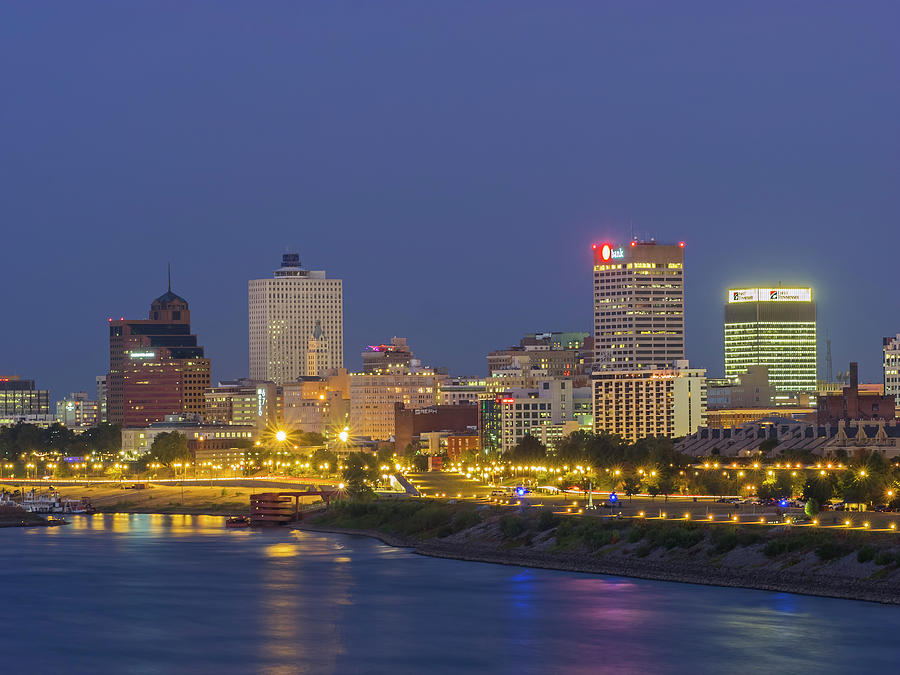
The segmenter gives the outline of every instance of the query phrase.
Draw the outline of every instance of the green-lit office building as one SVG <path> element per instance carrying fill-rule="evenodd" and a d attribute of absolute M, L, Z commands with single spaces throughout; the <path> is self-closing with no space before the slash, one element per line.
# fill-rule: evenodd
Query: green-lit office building
<path fill-rule="evenodd" d="M 745 373 L 750 366 L 763 365 L 768 366 L 770 383 L 776 394 L 791 394 L 799 392 L 815 392 L 817 388 L 817 352 L 816 307 L 811 288 L 780 288 L 730 288 L 724 308 L 724 348 L 726 377 L 734 377 Z"/>

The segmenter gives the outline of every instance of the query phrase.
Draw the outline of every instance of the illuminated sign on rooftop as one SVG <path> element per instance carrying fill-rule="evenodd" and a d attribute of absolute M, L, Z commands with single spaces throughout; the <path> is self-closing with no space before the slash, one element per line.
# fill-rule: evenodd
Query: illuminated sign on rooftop
<path fill-rule="evenodd" d="M 129 356 L 133 359 L 155 358 L 156 354 L 152 351 L 144 351 L 142 352 L 131 352 Z"/>
<path fill-rule="evenodd" d="M 812 302 L 812 288 L 750 288 L 748 289 L 730 289 L 728 292 L 728 303 L 755 302 Z"/>

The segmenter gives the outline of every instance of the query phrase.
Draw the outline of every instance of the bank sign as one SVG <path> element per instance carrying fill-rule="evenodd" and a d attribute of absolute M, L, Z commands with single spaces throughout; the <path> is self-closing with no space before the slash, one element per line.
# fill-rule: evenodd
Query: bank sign
<path fill-rule="evenodd" d="M 754 288 L 750 289 L 730 289 L 728 292 L 728 303 L 754 302 L 777 302 L 781 301 L 794 302 L 811 302 L 811 288 Z"/>
<path fill-rule="evenodd" d="M 607 261 L 619 259 L 624 259 L 624 248 L 620 247 L 614 249 L 608 244 L 603 244 L 600 250 L 600 256 L 603 261 Z"/>

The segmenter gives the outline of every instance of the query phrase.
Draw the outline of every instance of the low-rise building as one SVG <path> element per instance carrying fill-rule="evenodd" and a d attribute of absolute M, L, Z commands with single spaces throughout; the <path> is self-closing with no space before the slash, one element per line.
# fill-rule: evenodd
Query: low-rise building
<path fill-rule="evenodd" d="M 56 403 L 56 420 L 70 428 L 94 427 L 100 423 L 100 414 L 98 401 L 89 399 L 87 392 L 73 392 L 66 398 Z"/>
<path fill-rule="evenodd" d="M 214 423 L 253 426 L 260 431 L 268 427 L 274 427 L 279 425 L 283 416 L 282 411 L 282 391 L 274 382 L 256 381 L 243 378 L 237 380 L 220 382 L 216 387 L 212 387 L 205 392 L 206 421 Z"/>
<path fill-rule="evenodd" d="M 50 405 L 50 394 L 49 390 L 36 389 L 34 380 L 24 380 L 15 375 L 0 376 L 0 418 L 17 418 L 25 416 L 51 416 Z"/>
<path fill-rule="evenodd" d="M 702 427 L 675 445 L 678 452 L 695 457 L 747 458 L 758 456 L 776 458 L 787 452 L 808 452 L 826 459 L 844 456 L 856 459 L 877 451 L 887 460 L 900 456 L 900 425 L 896 422 L 857 420 L 848 422 L 841 420 L 836 423 L 822 425 L 779 417 L 770 417 L 737 427 L 721 428 Z"/>
<path fill-rule="evenodd" d="M 239 425 L 208 423 L 198 419 L 188 419 L 184 416 L 168 415 L 164 421 L 153 423 L 145 427 L 127 427 L 122 429 L 122 449 L 127 456 L 137 457 L 149 452 L 156 437 L 162 433 L 178 432 L 186 438 L 189 450 L 198 457 L 208 457 L 210 452 L 234 449 L 251 449 L 258 435 L 257 427 L 250 425 Z"/>
<path fill-rule="evenodd" d="M 444 432 L 448 435 L 455 433 L 467 432 L 471 429 L 477 429 L 478 419 L 478 408 L 474 405 L 435 405 L 410 409 L 398 402 L 395 406 L 395 418 L 394 427 L 395 447 L 398 452 L 402 452 L 423 434 L 430 432 Z"/>
<path fill-rule="evenodd" d="M 350 424 L 349 415 L 350 408 L 349 381 L 345 369 L 338 369 L 323 377 L 301 377 L 296 382 L 284 384 L 284 425 L 291 429 L 308 433 L 317 433 L 329 436 L 339 432 Z"/>
<path fill-rule="evenodd" d="M 849 385 L 843 388 L 841 394 L 831 394 L 818 397 L 817 406 L 817 422 L 821 425 L 835 423 L 840 420 L 846 421 L 857 420 L 893 420 L 895 416 L 895 400 L 893 396 L 885 395 L 880 391 L 865 391 L 858 382 L 858 363 L 850 362 L 850 380 Z"/>

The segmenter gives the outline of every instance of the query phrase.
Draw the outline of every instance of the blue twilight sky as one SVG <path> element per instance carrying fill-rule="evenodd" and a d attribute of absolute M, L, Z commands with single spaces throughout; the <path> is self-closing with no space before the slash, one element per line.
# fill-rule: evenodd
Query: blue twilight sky
<path fill-rule="evenodd" d="M 56 396 L 92 386 L 107 367 L 107 317 L 143 318 L 151 300 L 165 290 L 167 261 L 173 262 L 174 289 L 191 302 L 193 325 L 213 362 L 214 380 L 247 374 L 247 279 L 271 275 L 287 245 L 297 248 L 305 265 L 345 280 L 345 361 L 358 368 L 363 345 L 406 335 L 418 356 L 455 373 L 484 373 L 486 351 L 515 343 L 524 331 L 591 329 L 591 242 L 639 236 L 686 243 L 688 358 L 714 375 L 722 373 L 722 304 L 729 284 L 796 282 L 813 284 L 819 301 L 822 363 L 826 330 L 832 339 L 835 372 L 856 358 L 866 380 L 880 380 L 880 337 L 900 332 L 898 165 L 900 105 L 900 4 L 893 2 L 754 1 L 488 2 L 89 2 L 8 2 L 0 5 L 0 198 L 2 293 L 0 372 L 32 377 Z"/>

